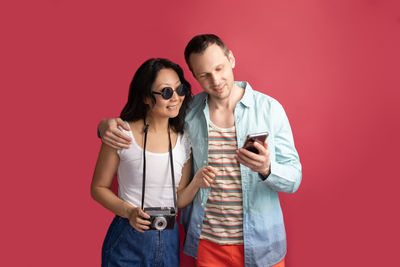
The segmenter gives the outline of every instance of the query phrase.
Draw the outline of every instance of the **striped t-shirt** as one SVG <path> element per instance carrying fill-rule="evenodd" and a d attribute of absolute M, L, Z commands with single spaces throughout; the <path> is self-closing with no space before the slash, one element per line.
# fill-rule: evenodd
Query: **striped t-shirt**
<path fill-rule="evenodd" d="M 219 128 L 210 122 L 209 131 L 208 157 L 209 165 L 217 168 L 217 174 L 214 181 L 211 185 L 211 191 L 205 209 L 205 213 L 200 238 L 208 240 L 215 243 L 223 245 L 232 244 L 243 244 L 243 219 L 242 196 L 242 191 L 240 170 L 240 166 L 238 162 L 234 157 L 237 147 L 236 132 L 235 127 L 229 128 Z"/>

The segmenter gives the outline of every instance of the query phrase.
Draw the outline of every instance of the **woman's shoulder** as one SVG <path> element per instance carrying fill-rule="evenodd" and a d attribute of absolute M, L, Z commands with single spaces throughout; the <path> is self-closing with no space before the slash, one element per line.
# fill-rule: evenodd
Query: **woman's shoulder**
<path fill-rule="evenodd" d="M 178 135 L 178 137 L 181 141 L 182 142 L 190 142 L 189 135 L 190 134 L 186 131 L 182 131 L 184 132 L 180 132 Z"/>
<path fill-rule="evenodd" d="M 125 130 L 121 127 L 119 127 L 123 133 L 130 135 L 128 136 L 132 136 L 141 135 L 142 134 L 144 129 L 143 128 L 143 121 L 124 121 L 124 123 L 128 126 L 129 130 Z"/>
<path fill-rule="evenodd" d="M 132 134 L 133 123 L 132 122 L 124 121 L 123 121 L 126 126 L 128 126 L 129 130 L 125 130 L 125 129 L 121 127 L 123 126 L 118 126 L 118 129 L 125 134 L 130 135 Z"/>
<path fill-rule="evenodd" d="M 184 160 L 185 162 L 190 158 L 191 148 L 191 144 L 188 132 L 186 131 L 184 132 L 179 134 L 178 138 L 181 150 L 184 156 Z"/>

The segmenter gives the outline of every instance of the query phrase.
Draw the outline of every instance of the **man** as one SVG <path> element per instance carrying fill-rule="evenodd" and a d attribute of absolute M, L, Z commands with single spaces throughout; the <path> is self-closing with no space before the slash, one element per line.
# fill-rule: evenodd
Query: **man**
<path fill-rule="evenodd" d="M 217 168 L 218 172 L 210 188 L 200 188 L 193 202 L 181 212 L 181 220 L 186 232 L 183 252 L 195 258 L 197 266 L 284 266 L 284 259 L 286 252 L 286 237 L 282 213 L 279 201 L 278 192 L 294 193 L 301 183 L 301 167 L 288 120 L 282 106 L 273 98 L 253 90 L 248 82 L 234 82 L 233 71 L 235 60 L 233 53 L 225 45 L 219 37 L 208 34 L 195 36 L 187 45 L 185 51 L 185 59 L 193 75 L 205 91 L 195 96 L 186 118 L 186 130 L 189 134 L 192 145 L 194 172 L 207 164 Z M 130 139 L 118 131 L 117 126 L 123 124 L 118 118 L 101 121 L 99 128 L 103 142 L 115 147 L 126 147 Z M 263 145 L 253 142 L 258 154 L 242 148 L 247 135 L 266 131 L 270 134 Z"/>

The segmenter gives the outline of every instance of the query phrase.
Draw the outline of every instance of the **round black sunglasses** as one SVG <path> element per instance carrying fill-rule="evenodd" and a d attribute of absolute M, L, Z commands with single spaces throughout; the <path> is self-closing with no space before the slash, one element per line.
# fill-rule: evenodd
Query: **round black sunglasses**
<path fill-rule="evenodd" d="M 161 92 L 152 91 L 153 94 L 159 94 L 166 100 L 170 99 L 173 95 L 174 91 L 180 96 L 185 96 L 187 89 L 186 91 L 186 87 L 184 84 L 180 84 L 175 90 L 170 87 L 166 87 L 161 90 Z"/>

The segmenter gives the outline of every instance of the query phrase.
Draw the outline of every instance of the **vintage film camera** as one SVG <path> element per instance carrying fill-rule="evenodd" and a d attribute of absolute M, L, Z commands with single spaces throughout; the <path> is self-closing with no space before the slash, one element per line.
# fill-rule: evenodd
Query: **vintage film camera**
<path fill-rule="evenodd" d="M 147 207 L 149 208 L 144 208 L 144 212 L 146 212 L 150 217 L 150 230 L 159 230 L 170 229 L 174 229 L 174 227 L 176 219 L 176 215 L 177 215 L 174 207 Z"/>

